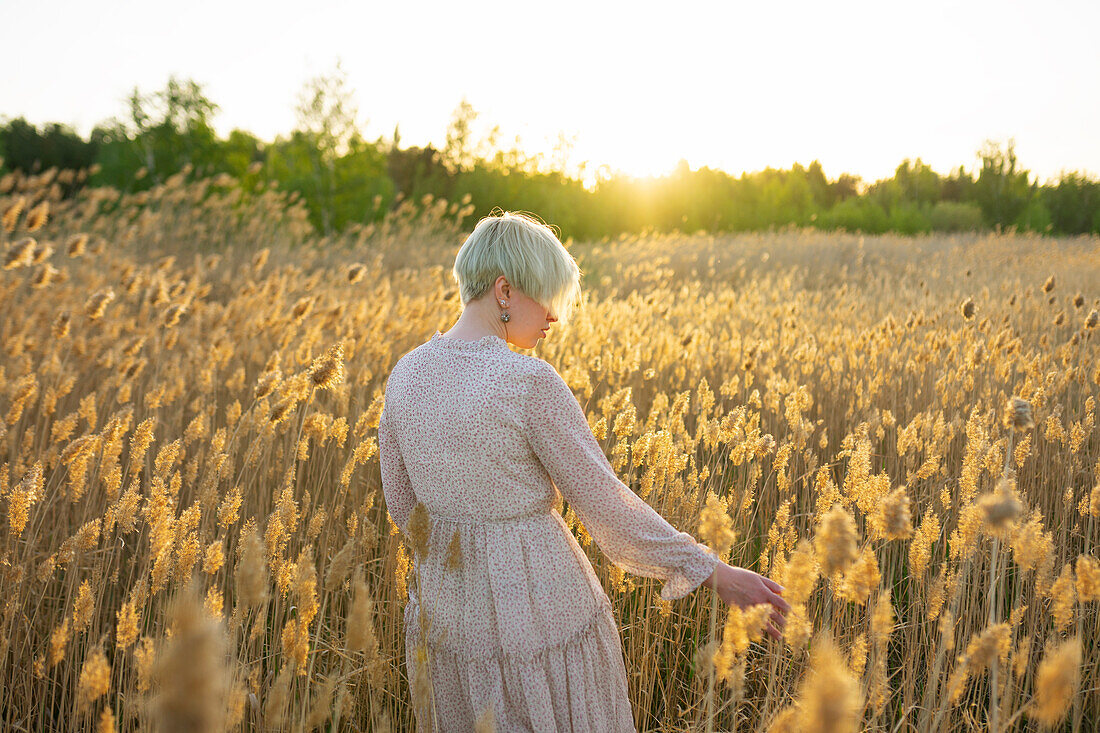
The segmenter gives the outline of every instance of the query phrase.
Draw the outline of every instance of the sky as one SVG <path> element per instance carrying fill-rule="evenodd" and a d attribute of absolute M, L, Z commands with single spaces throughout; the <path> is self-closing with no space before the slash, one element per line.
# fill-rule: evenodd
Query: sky
<path fill-rule="evenodd" d="M 870 182 L 891 175 L 903 158 L 920 158 L 939 172 L 975 168 L 983 141 L 1014 142 L 1018 161 L 1044 183 L 1071 169 L 1100 178 L 1100 3 L 1095 0 L 796 1 L 532 2 L 422 2 L 193 0 L 187 3 L 127 0 L 0 0 L 9 73 L 0 78 L 0 117 L 24 117 L 32 123 L 63 122 L 85 136 L 100 120 L 125 116 L 125 99 L 134 87 L 146 93 L 163 89 L 170 75 L 199 82 L 206 96 L 221 107 L 213 122 L 220 136 L 241 127 L 269 141 L 294 129 L 296 97 L 309 78 L 334 72 L 338 60 L 355 94 L 361 128 L 368 139 L 390 138 L 399 124 L 401 145 L 443 145 L 453 111 L 464 98 L 476 110 L 475 139 L 498 125 L 502 144 L 548 154 L 560 136 L 573 141 L 570 166 L 586 161 L 589 180 L 599 167 L 636 176 L 663 175 L 684 159 L 692 169 L 708 166 L 735 173 L 819 162 L 830 179 L 848 171 Z"/>

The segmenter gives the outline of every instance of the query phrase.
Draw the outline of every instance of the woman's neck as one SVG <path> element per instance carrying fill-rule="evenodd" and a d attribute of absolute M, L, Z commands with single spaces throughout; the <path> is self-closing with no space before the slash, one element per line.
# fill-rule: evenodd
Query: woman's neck
<path fill-rule="evenodd" d="M 506 339 L 504 324 L 493 314 L 486 314 L 480 304 L 470 303 L 464 309 L 459 318 L 449 330 L 443 333 L 444 337 L 473 341 L 489 335 L 496 335 L 502 339 Z"/>

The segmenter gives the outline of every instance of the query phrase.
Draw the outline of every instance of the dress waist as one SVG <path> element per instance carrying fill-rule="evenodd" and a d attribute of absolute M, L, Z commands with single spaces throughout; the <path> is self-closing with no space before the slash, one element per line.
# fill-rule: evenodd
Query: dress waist
<path fill-rule="evenodd" d="M 552 515 L 555 511 L 553 505 L 544 505 L 526 513 L 504 517 L 487 517 L 483 515 L 454 515 L 428 510 L 428 514 L 433 521 L 438 520 L 458 524 L 484 524 L 489 523 L 496 524 L 514 522 L 527 521 Z"/>
<path fill-rule="evenodd" d="M 406 625 L 418 626 L 422 619 L 429 627 L 428 641 L 433 647 L 445 649 L 466 659 L 487 658 L 499 652 L 527 657 L 543 649 L 565 643 L 593 623 L 598 608 L 603 607 L 605 617 L 610 617 L 610 603 L 591 565 L 559 513 L 551 504 L 536 510 L 501 518 L 442 515 L 430 511 L 432 548 L 426 555 L 414 557 L 407 579 Z"/>

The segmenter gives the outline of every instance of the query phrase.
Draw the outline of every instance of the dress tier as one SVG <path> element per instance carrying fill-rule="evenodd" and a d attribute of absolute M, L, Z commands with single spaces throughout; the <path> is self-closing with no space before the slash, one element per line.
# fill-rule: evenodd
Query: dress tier
<path fill-rule="evenodd" d="M 495 334 L 473 341 L 452 340 L 437 331 L 430 340 L 401 357 L 389 376 L 378 432 L 383 490 L 391 518 L 406 535 L 413 505 L 423 501 L 431 520 L 429 553 L 413 565 L 420 578 L 420 598 L 413 582 L 404 613 L 407 678 L 415 677 L 421 611 L 427 614 L 429 656 L 438 731 L 470 731 L 485 708 L 491 704 L 499 731 L 636 731 L 629 700 L 621 637 L 605 590 L 558 509 L 564 497 L 601 550 L 623 571 L 663 581 L 660 597 L 671 601 L 688 595 L 712 573 L 719 560 L 713 551 L 676 529 L 618 478 L 592 433 L 577 399 L 556 370 L 544 360 L 515 352 Z M 457 531 L 462 560 L 459 567 L 447 567 L 448 550 Z M 429 720 L 418 720 L 418 728 L 430 731 Z"/>

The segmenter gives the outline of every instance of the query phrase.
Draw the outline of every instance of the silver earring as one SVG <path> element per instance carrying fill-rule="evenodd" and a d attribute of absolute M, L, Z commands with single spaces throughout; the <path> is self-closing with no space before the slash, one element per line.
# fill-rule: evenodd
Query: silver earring
<path fill-rule="evenodd" d="M 500 315 L 500 320 L 506 323 L 510 321 L 510 315 L 507 311 L 503 311 Z"/>

